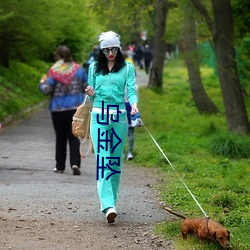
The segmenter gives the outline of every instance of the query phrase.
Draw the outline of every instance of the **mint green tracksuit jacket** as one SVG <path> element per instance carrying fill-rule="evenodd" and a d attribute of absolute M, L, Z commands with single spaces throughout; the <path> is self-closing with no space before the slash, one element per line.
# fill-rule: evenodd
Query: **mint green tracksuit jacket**
<path fill-rule="evenodd" d="M 91 116 L 91 121 L 90 132 L 97 161 L 97 187 L 101 205 L 101 211 L 105 212 L 108 207 L 115 207 L 118 197 L 118 193 L 121 177 L 122 161 L 123 151 L 127 135 L 128 125 L 127 117 L 124 99 L 124 95 L 125 89 L 130 104 L 138 103 L 135 79 L 135 72 L 133 64 L 128 63 L 117 72 L 111 72 L 107 75 L 97 74 L 95 72 L 95 62 L 90 65 L 88 75 L 88 84 L 95 89 L 95 97 L 90 99 L 93 99 L 93 110 Z M 108 105 L 118 105 L 121 113 L 117 114 L 117 108 L 111 106 L 109 114 L 107 114 L 107 109 Z M 105 110 L 105 114 L 102 116 L 102 106 Z M 99 124 L 98 122 L 107 123 L 105 124 Z"/>

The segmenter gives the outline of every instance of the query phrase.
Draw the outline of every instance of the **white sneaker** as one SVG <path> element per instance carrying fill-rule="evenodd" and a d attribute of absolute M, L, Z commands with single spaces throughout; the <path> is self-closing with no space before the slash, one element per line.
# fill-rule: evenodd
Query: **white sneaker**
<path fill-rule="evenodd" d="M 115 221 L 116 215 L 117 217 L 117 213 L 116 209 L 111 207 L 112 208 L 108 208 L 106 212 L 106 216 L 108 223 L 114 223 Z"/>
<path fill-rule="evenodd" d="M 56 173 L 64 173 L 64 171 L 62 170 L 57 170 L 57 168 L 55 168 L 52 170 Z"/>
<path fill-rule="evenodd" d="M 133 154 L 130 152 L 128 152 L 127 156 L 127 160 L 132 160 L 133 158 Z"/>

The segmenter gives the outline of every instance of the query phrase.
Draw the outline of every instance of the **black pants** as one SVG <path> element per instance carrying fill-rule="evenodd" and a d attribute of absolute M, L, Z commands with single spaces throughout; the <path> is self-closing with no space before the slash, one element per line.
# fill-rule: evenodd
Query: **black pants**
<path fill-rule="evenodd" d="M 147 75 L 149 72 L 151 61 L 149 60 L 144 60 L 145 71 Z"/>
<path fill-rule="evenodd" d="M 134 127 L 129 126 L 128 131 L 128 151 L 132 153 L 134 145 Z M 125 104 L 127 112 L 127 114 L 128 124 L 131 125 L 131 108 L 132 110 L 131 106 L 127 100 L 125 103 Z"/>
<path fill-rule="evenodd" d="M 52 117 L 52 120 L 56 136 L 56 154 L 55 152 L 56 168 L 59 170 L 65 170 L 66 167 L 65 162 L 66 164 L 67 148 L 67 141 L 69 141 L 70 162 L 70 166 L 76 165 L 80 168 L 81 160 L 79 149 L 80 142 L 79 141 L 72 133 L 71 126 L 72 128 L 72 118 L 76 110 L 69 110 L 71 111 L 67 111 L 53 112 L 51 113 Z"/>
<path fill-rule="evenodd" d="M 134 142 L 134 127 L 129 127 L 128 130 L 128 151 L 132 153 L 133 152 Z"/>

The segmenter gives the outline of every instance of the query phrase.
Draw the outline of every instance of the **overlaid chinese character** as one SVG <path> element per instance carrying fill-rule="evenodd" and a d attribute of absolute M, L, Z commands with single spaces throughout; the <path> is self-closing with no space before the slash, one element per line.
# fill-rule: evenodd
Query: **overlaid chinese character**
<path fill-rule="evenodd" d="M 119 122 L 119 113 L 121 113 L 121 111 L 119 111 L 119 105 L 107 105 L 106 114 L 107 114 L 106 119 L 106 121 L 100 121 L 99 116 L 99 114 L 97 114 L 97 123 L 99 124 L 108 125 L 109 123 L 109 116 L 112 122 Z M 116 120 L 114 114 L 109 115 L 110 112 L 109 111 L 111 107 L 116 108 L 116 110 L 115 114 L 117 114 Z M 102 109 L 101 120 L 104 120 L 105 109 L 104 108 L 104 101 L 102 101 Z M 112 111 L 114 111 L 113 108 Z"/>
<path fill-rule="evenodd" d="M 107 157 L 105 158 L 110 160 L 109 161 L 106 165 L 105 167 L 104 162 L 104 157 L 101 158 L 101 165 L 99 165 L 99 154 L 97 154 L 97 174 L 96 179 L 99 180 L 99 169 L 101 169 L 101 178 L 104 178 L 104 169 L 108 168 L 111 172 L 106 178 L 107 181 L 112 175 L 119 173 L 121 173 L 121 171 L 118 171 L 112 168 L 111 166 L 116 165 L 116 166 L 120 166 L 120 157 Z"/>
<path fill-rule="evenodd" d="M 110 141 L 111 153 L 113 153 L 115 149 L 122 141 L 115 132 L 113 128 L 111 129 L 110 138 L 109 140 L 109 131 L 107 130 L 102 132 L 101 134 L 100 129 L 99 127 L 98 130 L 98 153 L 100 153 L 100 148 L 106 151 L 108 150 L 108 144 Z M 118 141 L 114 146 L 114 136 Z M 102 145 L 101 142 L 105 142 L 105 146 Z M 101 139 L 101 137 L 104 137 L 104 139 Z"/>

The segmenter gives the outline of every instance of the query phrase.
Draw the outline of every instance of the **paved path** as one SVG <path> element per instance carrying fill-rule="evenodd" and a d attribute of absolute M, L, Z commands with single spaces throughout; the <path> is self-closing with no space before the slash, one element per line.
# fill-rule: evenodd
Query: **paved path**
<path fill-rule="evenodd" d="M 136 73 L 137 77 L 136 78 L 136 82 L 139 88 L 140 87 L 144 87 L 148 85 L 148 80 L 149 76 L 145 74 L 143 70 L 141 70 L 138 68 L 136 68 Z"/>
<path fill-rule="evenodd" d="M 14 127 L 7 129 L 0 134 L 0 186 L 1 208 L 15 207 L 15 204 L 20 203 L 26 204 L 33 196 L 35 203 L 39 202 L 39 207 L 44 206 L 44 209 L 49 203 L 52 204 L 55 198 L 61 200 L 66 205 L 65 199 L 74 199 L 74 206 L 78 207 L 79 213 L 67 214 L 73 219 L 78 219 L 86 216 L 85 220 L 92 220 L 90 213 L 98 220 L 104 219 L 101 213 L 99 213 L 99 201 L 96 188 L 96 165 L 94 153 L 82 160 L 82 176 L 73 176 L 68 162 L 65 174 L 57 174 L 52 171 L 55 165 L 54 156 L 54 134 L 49 113 L 46 108 L 40 110 L 35 114 Z M 125 165 L 123 173 L 123 179 L 120 202 L 118 206 L 122 212 L 120 218 L 133 221 L 134 219 L 144 222 L 157 221 L 162 218 L 160 214 L 149 213 L 153 206 L 150 201 L 146 205 L 147 196 L 143 191 L 153 184 L 150 178 L 146 179 L 147 174 L 152 174 L 146 169 L 138 169 L 131 166 Z M 138 210 L 143 209 L 143 204 L 148 207 L 144 212 L 137 212 L 128 216 L 123 214 L 128 206 L 132 207 L 138 202 Z M 28 211 L 24 205 L 22 213 L 30 216 L 30 208 Z M 63 215 L 59 211 L 52 215 L 59 218 Z M 146 210 L 147 210 L 149 215 L 145 216 Z M 144 175 L 142 178 L 136 174 Z M 142 217 L 138 214 L 144 214 Z M 88 213 L 83 211 L 89 210 Z"/>
<path fill-rule="evenodd" d="M 99 201 L 96 186 L 96 168 L 94 154 L 82 160 L 82 176 L 73 176 L 68 163 L 65 174 L 57 174 L 52 171 L 55 165 L 54 156 L 54 134 L 49 112 L 46 107 L 11 127 L 0 130 L 0 231 L 6 232 L 0 234 L 0 249 L 31 249 L 29 244 L 33 245 L 32 249 L 99 249 L 100 245 L 106 240 L 99 235 L 98 241 L 92 239 L 92 233 L 101 230 L 109 230 L 109 233 L 114 233 L 112 228 L 107 227 L 105 217 L 100 213 Z M 154 224 L 166 220 L 167 216 L 159 207 L 158 193 L 151 187 L 157 183 L 158 177 L 156 170 L 135 167 L 125 164 L 123 169 L 122 182 L 119 201 L 117 205 L 118 213 L 116 233 L 120 230 L 124 233 L 124 237 L 115 237 L 112 242 L 112 246 L 108 244 L 106 249 L 138 249 L 138 242 L 130 235 L 141 232 L 138 238 L 141 243 L 140 249 L 161 249 L 165 244 L 152 244 L 152 240 L 149 236 L 148 231 L 152 234 Z M 56 223 L 84 223 L 85 230 L 82 230 L 81 242 L 78 238 L 79 245 L 72 247 L 72 236 L 65 242 L 63 247 L 57 244 L 58 248 L 53 245 L 54 239 L 49 231 L 45 231 L 43 223 L 48 220 L 52 226 Z M 20 221 L 27 221 L 28 223 L 25 228 L 34 228 L 48 237 L 42 241 L 34 231 L 34 238 L 26 235 L 23 226 L 17 226 Z M 138 76 L 138 84 L 142 85 L 147 77 L 143 74 Z M 40 221 L 40 226 L 33 224 Z M 46 230 L 52 230 L 49 225 Z"/>

